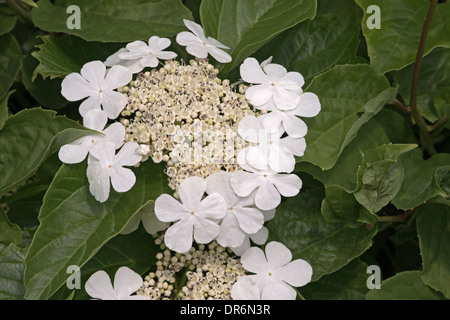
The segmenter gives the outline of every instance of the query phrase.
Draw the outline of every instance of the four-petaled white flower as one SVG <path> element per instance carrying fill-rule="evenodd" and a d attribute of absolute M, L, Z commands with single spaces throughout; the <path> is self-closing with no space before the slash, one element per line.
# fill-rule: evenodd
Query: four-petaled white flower
<path fill-rule="evenodd" d="M 184 23 L 187 28 L 193 32 L 181 32 L 177 35 L 176 39 L 177 43 L 181 45 L 186 47 L 187 52 L 196 57 L 204 59 L 210 54 L 213 58 L 222 63 L 229 63 L 232 59 L 230 55 L 221 49 L 230 49 L 215 39 L 211 37 L 206 37 L 203 29 L 200 25 L 194 22 L 184 19 Z"/>
<path fill-rule="evenodd" d="M 170 224 L 165 222 L 158 220 L 154 212 L 155 202 L 151 201 L 141 209 L 139 211 L 127 224 L 122 230 L 121 234 L 125 235 L 129 234 L 133 232 L 138 228 L 141 221 L 142 221 L 143 226 L 147 233 L 151 235 L 155 234 L 160 231 L 162 231 L 168 228 Z"/>
<path fill-rule="evenodd" d="M 60 160 L 65 163 L 69 164 L 78 163 L 84 160 L 91 149 L 96 144 L 108 141 L 112 142 L 117 150 L 119 148 L 123 145 L 125 133 L 125 129 L 123 125 L 118 122 L 111 124 L 108 128 L 104 129 L 107 122 L 107 117 L 103 110 L 98 109 L 94 109 L 88 112 L 87 112 L 83 120 L 83 125 L 88 128 L 97 131 L 103 134 L 96 134 L 83 137 L 69 144 L 67 144 L 61 147 L 58 154 Z"/>
<path fill-rule="evenodd" d="M 110 119 L 117 118 L 126 105 L 127 101 L 125 95 L 114 90 L 124 86 L 132 80 L 132 73 L 126 67 L 118 65 L 114 66 L 108 70 L 103 62 L 99 61 L 93 61 L 85 64 L 79 73 L 72 73 L 66 76 L 62 82 L 62 94 L 68 101 L 76 101 L 88 98 L 81 103 L 79 110 L 80 114 L 84 117 L 89 110 L 102 108 Z"/>
<path fill-rule="evenodd" d="M 292 261 L 292 255 L 289 249 L 281 243 L 273 241 L 266 245 L 264 254 L 263 250 L 258 247 L 252 247 L 245 252 L 241 257 L 242 266 L 248 271 L 255 274 L 245 277 L 250 277 L 256 284 L 260 290 L 261 294 L 267 296 L 270 292 L 274 290 L 273 284 L 280 286 L 278 290 L 278 299 L 288 300 L 295 299 L 296 294 L 295 290 L 290 286 L 298 287 L 303 286 L 310 282 L 312 277 L 312 268 L 310 264 L 304 260 L 300 259 Z"/>
<path fill-rule="evenodd" d="M 227 206 L 225 200 L 219 194 L 213 193 L 202 199 L 208 185 L 204 179 L 197 177 L 191 177 L 184 180 L 179 186 L 178 193 L 181 203 L 168 194 L 163 194 L 155 200 L 155 214 L 160 221 L 167 222 L 176 222 L 168 228 L 165 234 L 164 239 L 166 246 L 173 251 L 181 253 L 187 252 L 192 246 L 193 237 L 197 243 L 205 244 L 216 238 L 220 231 L 218 223 L 225 215 L 227 211 Z"/>
<path fill-rule="evenodd" d="M 301 89 L 304 83 L 304 80 L 301 74 L 297 72 L 287 72 L 286 68 L 278 64 L 268 63 L 262 67 L 255 58 L 248 58 L 240 65 L 240 73 L 243 80 L 254 85 L 249 87 L 245 94 L 250 103 L 257 108 L 264 109 L 264 106 L 272 99 L 276 106 L 281 110 L 293 110 L 298 106 L 300 99 Z"/>
<path fill-rule="evenodd" d="M 293 171 L 296 163 L 294 156 L 303 156 L 306 146 L 305 138 L 293 138 L 289 136 L 280 138 L 284 132 L 280 130 L 272 132 L 264 127 L 260 121 L 260 117 L 256 118 L 253 114 L 243 118 L 239 124 L 238 131 L 241 137 L 247 141 L 256 144 L 242 150 L 238 156 L 238 163 L 244 168 L 244 162 L 257 170 L 272 170 L 279 173 L 284 172 L 289 173 Z"/>
<path fill-rule="evenodd" d="M 143 280 L 141 276 L 127 267 L 121 267 L 116 271 L 114 279 L 114 286 L 111 282 L 109 275 L 103 270 L 98 271 L 91 275 L 85 284 L 85 290 L 92 298 L 104 300 L 148 300 L 148 297 L 141 295 L 131 295 L 134 293 L 142 286 Z"/>
<path fill-rule="evenodd" d="M 120 192 L 125 192 L 130 190 L 136 182 L 136 178 L 132 170 L 122 166 L 133 166 L 140 162 L 143 157 L 136 152 L 140 146 L 134 142 L 126 142 L 116 156 L 114 143 L 108 142 L 97 144 L 91 149 L 88 159 L 87 177 L 89 182 L 89 190 L 98 202 L 105 202 L 109 197 L 111 183 L 115 191 Z"/>
<path fill-rule="evenodd" d="M 223 247 L 237 247 L 243 244 L 247 234 L 254 234 L 260 230 L 263 226 L 264 220 L 264 216 L 260 209 L 254 208 L 254 196 L 242 197 L 238 197 L 233 190 L 230 185 L 231 172 L 219 172 L 206 177 L 207 187 L 206 192 L 209 194 L 217 193 L 223 197 L 228 207 L 227 212 L 220 225 L 220 232 L 215 240 Z"/>
<path fill-rule="evenodd" d="M 280 127 L 292 138 L 301 138 L 305 136 L 307 132 L 307 126 L 304 121 L 297 117 L 314 117 L 320 112 L 321 106 L 318 96 L 310 92 L 306 92 L 300 95 L 300 101 L 297 107 L 292 110 L 279 110 L 271 99 L 265 106 L 266 110 L 271 112 L 262 115 L 258 117 L 259 121 L 261 122 L 262 126 L 272 132 L 279 129 Z"/>
<path fill-rule="evenodd" d="M 109 57 L 105 63 L 118 62 L 118 63 L 127 67 L 134 73 L 142 71 L 145 67 L 149 67 L 153 68 L 157 66 L 159 61 L 158 59 L 167 60 L 174 59 L 177 55 L 175 52 L 163 50 L 170 46 L 171 42 L 168 38 L 161 38 L 157 36 L 153 36 L 149 39 L 148 44 L 142 41 L 135 41 L 126 45 L 126 50 L 121 49 L 114 55 Z"/>

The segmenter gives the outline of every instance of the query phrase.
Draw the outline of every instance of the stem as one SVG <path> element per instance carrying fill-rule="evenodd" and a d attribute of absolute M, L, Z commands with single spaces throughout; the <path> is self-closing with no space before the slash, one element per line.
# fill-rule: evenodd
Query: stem
<path fill-rule="evenodd" d="M 428 152 L 431 156 L 437 153 L 434 147 L 428 127 L 424 120 L 420 114 L 417 108 L 417 93 L 419 88 L 419 84 L 420 68 L 422 65 L 423 54 L 425 50 L 425 43 L 426 43 L 432 17 L 437 5 L 438 0 L 431 0 L 429 8 L 423 24 L 422 33 L 420 39 L 419 46 L 417 50 L 416 61 L 414 65 L 413 77 L 411 85 L 411 93 L 410 102 L 411 114 L 419 127 L 420 131 L 420 140 L 423 146 Z"/>
<path fill-rule="evenodd" d="M 5 0 L 6 3 L 22 18 L 28 23 L 32 23 L 32 17 L 30 12 L 24 8 L 14 0 Z"/>
<path fill-rule="evenodd" d="M 411 108 L 406 106 L 400 101 L 398 99 L 394 99 L 391 103 L 395 105 L 399 108 L 405 113 L 409 113 L 411 110 Z"/>
<path fill-rule="evenodd" d="M 425 204 L 422 204 L 412 209 L 405 211 L 402 213 L 398 215 L 392 216 L 379 216 L 378 219 L 379 217 L 378 221 L 383 222 L 406 222 L 406 221 L 411 214 L 412 214 L 424 205 Z"/>
<path fill-rule="evenodd" d="M 431 132 L 435 131 L 440 128 L 441 128 L 441 126 L 445 125 L 448 120 L 448 118 L 449 117 L 445 116 L 441 118 L 434 124 L 434 125 L 429 128 L 430 133 Z"/>

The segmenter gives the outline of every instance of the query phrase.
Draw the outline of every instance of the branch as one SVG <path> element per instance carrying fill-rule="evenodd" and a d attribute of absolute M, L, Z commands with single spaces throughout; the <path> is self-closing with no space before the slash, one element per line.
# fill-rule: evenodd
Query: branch
<path fill-rule="evenodd" d="M 398 99 L 394 99 L 391 103 L 395 105 L 405 113 L 409 113 L 411 110 L 411 108 L 406 106 L 400 101 Z"/>
<path fill-rule="evenodd" d="M 435 149 L 429 132 L 428 127 L 425 121 L 420 114 L 417 107 L 417 103 L 418 87 L 420 72 L 426 41 L 431 21 L 438 2 L 438 0 L 431 0 L 429 8 L 426 16 L 424 22 L 415 62 L 414 66 L 413 77 L 411 87 L 410 106 L 411 110 L 411 114 L 419 127 L 420 131 L 420 138 L 423 146 L 431 156 L 437 153 Z"/>

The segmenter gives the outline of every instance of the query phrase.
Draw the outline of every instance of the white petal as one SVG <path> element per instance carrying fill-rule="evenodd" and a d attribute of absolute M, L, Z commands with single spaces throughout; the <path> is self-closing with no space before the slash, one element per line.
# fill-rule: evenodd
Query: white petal
<path fill-rule="evenodd" d="M 276 77 L 280 78 L 284 77 L 287 73 L 287 72 L 286 68 L 278 64 L 268 63 L 270 64 L 268 64 L 264 66 L 264 70 L 267 75 L 271 77 Z"/>
<path fill-rule="evenodd" d="M 222 63 L 228 63 L 232 61 L 232 57 L 226 52 L 221 49 L 217 48 L 213 46 L 207 46 L 207 49 L 210 55 L 219 62 Z"/>
<path fill-rule="evenodd" d="M 85 114 L 85 115 L 83 119 L 83 125 L 88 128 L 94 130 L 98 131 L 102 131 L 107 123 L 108 119 L 105 112 L 100 109 L 94 109 L 89 111 Z"/>
<path fill-rule="evenodd" d="M 301 259 L 297 259 L 280 268 L 276 271 L 279 277 L 284 281 L 295 287 L 303 286 L 310 282 L 312 277 L 313 271 L 311 265 L 307 262 Z"/>
<path fill-rule="evenodd" d="M 148 233 L 152 235 L 155 234 L 160 231 L 164 230 L 168 228 L 170 224 L 169 223 L 160 221 L 156 216 L 154 211 L 155 205 L 156 204 L 152 201 L 145 206 L 141 209 L 142 215 L 142 220 L 144 228 L 147 232 Z"/>
<path fill-rule="evenodd" d="M 93 298 L 105 300 L 114 300 L 118 298 L 115 292 L 110 279 L 108 275 L 105 271 L 101 270 L 91 275 L 85 284 L 85 289 L 88 294 Z"/>
<path fill-rule="evenodd" d="M 89 162 L 87 169 L 87 175 L 89 183 L 89 189 L 91 193 L 95 198 L 98 201 L 102 203 L 106 201 L 109 197 L 110 187 L 110 180 L 108 170 L 101 166 L 99 161 L 94 160 Z"/>
<path fill-rule="evenodd" d="M 140 162 L 142 158 L 142 156 L 137 153 L 137 150 L 141 147 L 135 142 L 126 142 L 115 157 L 114 162 L 114 167 L 129 166 L 133 166 Z"/>
<path fill-rule="evenodd" d="M 127 50 L 132 53 L 145 53 L 149 51 L 149 46 L 145 42 L 137 40 L 127 44 L 126 47 Z M 126 52 L 120 55 L 121 60 L 128 56 Z"/>
<path fill-rule="evenodd" d="M 103 86 L 105 81 L 106 67 L 103 62 L 99 61 L 92 61 L 83 65 L 83 66 L 80 72 L 84 79 L 85 78 L 94 88 L 98 89 L 102 89 Z"/>
<path fill-rule="evenodd" d="M 121 48 L 116 52 L 111 55 L 105 60 L 104 64 L 108 67 L 112 67 L 113 65 L 120 64 L 122 60 L 119 56 L 122 53 L 127 52 L 129 51 L 125 48 Z"/>
<path fill-rule="evenodd" d="M 211 37 L 207 37 L 207 40 L 208 44 L 218 48 L 225 49 L 231 49 L 220 42 L 216 39 Z"/>
<path fill-rule="evenodd" d="M 195 44 L 201 45 L 201 43 L 200 39 L 190 32 L 181 32 L 177 34 L 176 38 L 176 42 L 181 45 L 184 46 Z"/>
<path fill-rule="evenodd" d="M 298 105 L 300 101 L 300 93 L 296 91 L 292 91 L 286 90 L 281 88 L 276 90 L 273 95 L 274 102 L 277 108 L 281 110 L 294 110 Z"/>
<path fill-rule="evenodd" d="M 132 74 L 129 69 L 125 67 L 120 65 L 114 65 L 116 66 L 111 67 L 108 71 L 105 78 L 105 83 L 104 90 L 108 90 L 109 89 L 111 90 L 119 88 L 124 86 L 131 82 L 132 78 Z"/>
<path fill-rule="evenodd" d="M 195 214 L 199 217 L 207 219 L 211 219 L 215 220 L 222 219 L 225 215 L 227 211 L 227 205 L 223 197 L 216 193 L 212 193 L 214 194 L 209 195 L 198 204 Z"/>
<path fill-rule="evenodd" d="M 217 193 L 222 196 L 226 202 L 227 206 L 231 205 L 236 201 L 237 197 L 230 185 L 230 180 L 232 173 L 230 172 L 221 171 L 208 176 L 206 179 L 207 186 L 205 191 L 209 194 Z"/>
<path fill-rule="evenodd" d="M 261 68 L 265 69 L 264 68 L 264 67 L 272 62 L 273 58 L 273 56 L 270 57 L 262 62 L 260 64 Z"/>
<path fill-rule="evenodd" d="M 159 61 L 156 55 L 149 55 L 144 57 L 143 57 L 140 62 L 142 66 L 154 68 L 155 67 L 158 65 Z"/>
<path fill-rule="evenodd" d="M 204 244 L 211 242 L 212 240 L 216 238 L 220 231 L 220 228 L 218 224 L 213 222 L 210 220 L 202 218 L 197 218 L 195 222 L 194 223 L 194 228 L 193 235 L 194 233 L 194 238 L 197 243 Z"/>
<path fill-rule="evenodd" d="M 251 277 L 245 276 L 240 278 L 234 283 L 230 292 L 233 300 L 260 300 L 261 296 L 260 291 L 258 287 Z"/>
<path fill-rule="evenodd" d="M 206 42 L 206 37 L 205 37 L 203 28 L 198 24 L 192 21 L 185 19 L 183 19 L 183 21 L 186 27 L 196 35 L 201 41 Z"/>
<path fill-rule="evenodd" d="M 173 59 L 177 57 L 177 54 L 175 52 L 169 51 L 161 51 L 163 52 L 158 52 L 158 54 L 156 55 L 158 59 L 167 60 Z"/>
<path fill-rule="evenodd" d="M 257 60 L 251 57 L 244 60 L 240 67 L 240 74 L 242 79 L 247 82 L 253 84 L 257 84 L 266 83 L 268 82 L 268 78 L 266 74 L 265 74 Z"/>
<path fill-rule="evenodd" d="M 61 93 L 67 100 L 72 101 L 77 101 L 85 98 L 91 95 L 97 91 L 78 73 L 71 73 L 64 78 L 61 84 Z"/>
<path fill-rule="evenodd" d="M 136 177 L 134 173 L 130 169 L 126 168 L 119 167 L 117 168 L 113 168 L 111 174 L 110 173 L 111 181 L 112 185 L 115 191 L 120 192 L 126 192 L 130 190 L 132 188 L 136 181 Z"/>
<path fill-rule="evenodd" d="M 242 150 L 247 152 L 246 153 L 245 157 L 246 161 L 249 165 L 257 170 L 266 170 L 270 167 L 269 166 L 268 150 L 262 147 L 258 146 L 259 147 L 249 147 Z"/>
<path fill-rule="evenodd" d="M 245 93 L 245 97 L 249 100 L 250 103 L 256 107 L 262 106 L 266 104 L 273 96 L 274 92 L 272 87 L 268 85 L 254 85 L 256 86 L 251 86 L 247 89 Z M 278 107 L 276 100 L 274 100 L 277 106 Z"/>
<path fill-rule="evenodd" d="M 230 247 L 230 248 L 237 256 L 241 256 L 243 254 L 251 247 L 249 235 L 246 234 L 243 242 L 240 246 L 236 247 Z"/>
<path fill-rule="evenodd" d="M 303 156 L 306 148 L 306 142 L 304 138 L 296 138 L 289 136 L 280 140 L 280 147 L 285 151 L 289 153 L 299 157 Z"/>
<path fill-rule="evenodd" d="M 220 232 L 215 240 L 223 247 L 238 247 L 244 243 L 245 237 L 245 233 L 242 231 L 236 218 L 231 212 L 228 212 L 222 221 L 220 227 Z"/>
<path fill-rule="evenodd" d="M 114 289 L 117 295 L 119 300 L 123 299 L 135 292 L 142 286 L 143 282 L 142 277 L 137 273 L 127 267 L 122 267 L 117 270 L 115 275 L 114 282 Z"/>
<path fill-rule="evenodd" d="M 79 112 L 82 117 L 83 117 L 90 111 L 96 109 L 101 109 L 101 97 L 99 92 L 95 92 L 95 93 L 81 103 L 79 107 Z"/>
<path fill-rule="evenodd" d="M 295 110 L 295 114 L 302 117 L 313 117 L 317 115 L 320 111 L 321 110 L 321 106 L 320 102 L 318 98 L 314 93 L 306 92 L 301 95 L 298 107 Z"/>
<path fill-rule="evenodd" d="M 64 163 L 70 164 L 79 163 L 83 161 L 86 157 L 92 147 L 92 143 L 90 141 L 90 136 L 78 140 L 71 144 L 68 144 L 61 147 L 58 153 L 59 159 Z M 79 144 L 77 144 L 77 141 L 82 142 Z"/>
<path fill-rule="evenodd" d="M 275 208 L 281 203 L 281 198 L 280 194 L 271 182 L 267 180 L 269 178 L 264 178 L 265 180 L 259 187 L 256 193 L 255 199 L 255 203 L 258 208 L 262 210 L 270 210 Z"/>
<path fill-rule="evenodd" d="M 150 36 L 148 43 L 148 47 L 153 51 L 161 51 L 165 49 L 170 46 L 171 42 L 170 39 L 166 38 L 161 38 L 157 36 L 152 36 L 151 38 Z"/>
<path fill-rule="evenodd" d="M 230 180 L 230 184 L 233 189 L 238 196 L 245 197 L 249 196 L 254 190 L 260 186 L 260 184 L 264 182 L 263 180 L 264 178 L 256 174 L 246 172 L 242 171 L 237 171 L 232 174 Z"/>
<path fill-rule="evenodd" d="M 258 118 L 263 128 L 266 129 L 270 132 L 278 132 L 280 131 L 280 127 L 284 118 L 284 117 L 283 113 L 277 110 L 272 112 L 265 114 L 260 115 Z"/>
<path fill-rule="evenodd" d="M 207 184 L 205 180 L 199 177 L 190 177 L 182 181 L 179 187 L 178 192 L 181 201 L 186 208 L 191 211 L 196 211 L 203 196 L 206 190 L 206 186 Z"/>
<path fill-rule="evenodd" d="M 306 123 L 302 120 L 291 114 L 286 114 L 283 118 L 283 126 L 286 132 L 290 137 L 295 138 L 301 138 L 305 136 L 307 132 L 308 129 Z"/>
<path fill-rule="evenodd" d="M 192 247 L 193 235 L 193 220 L 188 218 L 180 221 L 174 224 L 168 228 L 164 236 L 165 245 L 171 250 L 180 253 L 184 253 L 188 251 Z"/>
<path fill-rule="evenodd" d="M 268 232 L 268 230 L 264 225 L 259 231 L 249 236 L 252 241 L 256 244 L 258 245 L 262 245 L 267 241 L 268 237 L 269 230 Z"/>
<path fill-rule="evenodd" d="M 158 219 L 163 222 L 173 222 L 187 217 L 187 215 L 191 213 L 179 202 L 168 194 L 162 194 L 156 199 L 155 204 L 155 214 Z"/>
<path fill-rule="evenodd" d="M 273 210 L 262 210 L 262 212 L 264 216 L 264 220 L 265 222 L 270 220 L 274 218 L 276 213 L 276 209 L 271 209 Z"/>
<path fill-rule="evenodd" d="M 113 143 L 108 141 L 104 142 L 98 143 L 91 148 L 90 155 L 100 161 L 102 165 L 106 167 L 113 163 L 115 154 L 115 148 Z"/>
<path fill-rule="evenodd" d="M 298 194 L 302 186 L 302 181 L 297 175 L 293 174 L 278 174 L 274 175 L 268 176 L 269 181 L 274 184 L 279 192 L 286 197 L 292 197 Z"/>
<path fill-rule="evenodd" d="M 249 208 L 239 207 L 234 209 L 234 214 L 239 223 L 239 227 L 245 232 L 249 234 L 253 234 L 260 230 L 264 223 L 264 217 L 261 211 L 255 208 Z"/>
<path fill-rule="evenodd" d="M 239 123 L 238 128 L 238 132 L 241 137 L 247 141 L 251 142 L 252 143 L 259 143 L 260 136 L 262 130 L 264 134 L 266 132 L 265 131 L 259 121 L 259 119 L 252 115 L 248 115 L 241 119 Z"/>
<path fill-rule="evenodd" d="M 125 107 L 127 103 L 127 100 L 125 96 L 121 93 L 114 91 L 106 91 L 102 93 L 101 98 L 101 102 L 103 109 L 107 115 L 109 119 L 115 119 L 119 116 L 121 112 Z"/>
<path fill-rule="evenodd" d="M 276 282 L 277 283 L 269 283 L 266 285 L 264 287 L 261 294 L 261 300 L 295 300 L 296 298 L 296 293 L 295 289 L 284 283 L 280 283 Z"/>
<path fill-rule="evenodd" d="M 285 245 L 281 243 L 276 241 L 272 241 L 266 245 L 265 250 L 266 256 L 268 263 L 268 268 L 272 271 L 278 268 L 287 264 L 292 260 L 292 256 L 291 252 Z"/>
<path fill-rule="evenodd" d="M 123 144 L 124 143 L 125 131 L 125 127 L 119 122 L 115 122 L 103 131 L 103 134 L 105 134 L 105 139 L 113 143 L 116 149 L 120 148 Z"/>
<path fill-rule="evenodd" d="M 277 81 L 277 85 L 278 84 L 284 87 L 285 89 L 290 90 L 296 91 L 301 90 L 301 89 L 304 84 L 304 79 L 302 75 L 300 73 L 296 72 L 289 72 L 282 77 L 282 78 Z"/>
<path fill-rule="evenodd" d="M 250 247 L 241 257 L 241 262 L 244 269 L 250 272 L 258 274 L 266 274 L 268 269 L 267 268 L 267 261 L 264 252 L 258 247 Z"/>
<path fill-rule="evenodd" d="M 278 145 L 272 145 L 272 147 L 270 150 L 268 162 L 271 169 L 277 172 L 284 172 L 289 173 L 293 171 L 295 167 L 295 158 L 292 154 L 287 152 Z"/>
<path fill-rule="evenodd" d="M 198 58 L 203 59 L 207 58 L 209 52 L 208 51 L 205 46 L 203 46 L 200 42 L 199 44 L 195 43 L 196 44 L 191 44 L 186 47 L 186 51 L 190 54 Z"/>

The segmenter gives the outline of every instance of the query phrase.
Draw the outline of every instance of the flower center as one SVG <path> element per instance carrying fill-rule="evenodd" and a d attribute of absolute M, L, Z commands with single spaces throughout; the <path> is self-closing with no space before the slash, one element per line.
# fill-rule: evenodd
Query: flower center
<path fill-rule="evenodd" d="M 111 169 L 112 167 L 111 163 L 110 165 L 109 163 L 108 168 Z"/>
<path fill-rule="evenodd" d="M 267 177 L 266 173 L 264 176 L 263 174 L 264 178 L 268 178 Z"/>
<path fill-rule="evenodd" d="M 195 212 L 193 211 L 190 212 L 191 215 L 195 215 Z"/>
<path fill-rule="evenodd" d="M 270 272 L 267 274 L 270 276 L 272 276 L 272 273 Z"/>
<path fill-rule="evenodd" d="M 91 139 L 91 143 L 94 144 L 95 142 L 95 140 L 93 139 Z"/>
<path fill-rule="evenodd" d="M 103 90 L 101 89 L 99 89 L 99 93 L 102 94 L 103 92 Z"/>
<path fill-rule="evenodd" d="M 274 84 L 272 81 L 271 86 L 275 86 L 275 82 Z"/>

